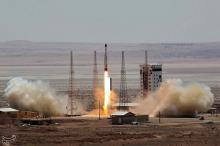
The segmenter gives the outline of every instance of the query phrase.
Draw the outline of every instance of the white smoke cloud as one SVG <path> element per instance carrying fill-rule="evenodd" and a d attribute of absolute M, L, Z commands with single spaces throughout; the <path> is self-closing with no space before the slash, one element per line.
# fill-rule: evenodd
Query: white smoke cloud
<path fill-rule="evenodd" d="M 152 92 L 149 96 L 144 99 L 139 99 L 138 104 L 139 102 L 139 106 L 135 109 L 134 108 L 134 112 L 144 114 L 148 114 L 152 116 L 153 116 L 157 115 L 160 111 L 163 115 L 171 116 L 186 115 L 192 115 L 196 113 L 197 112 L 204 112 L 208 110 L 212 105 L 214 101 L 214 97 L 209 87 L 201 84 L 195 83 L 193 83 L 185 85 L 183 83 L 180 79 L 170 79 L 162 83 L 159 89 L 153 93 Z"/>
<path fill-rule="evenodd" d="M 5 96 L 11 106 L 20 110 L 36 111 L 42 113 L 43 115 L 50 116 L 58 115 L 64 113 L 65 108 L 66 104 L 66 98 L 62 97 L 62 99 L 57 99 L 59 98 L 55 93 L 55 91 L 50 88 L 48 84 L 44 83 L 41 81 L 29 81 L 22 78 L 14 78 L 9 81 L 5 90 Z"/>

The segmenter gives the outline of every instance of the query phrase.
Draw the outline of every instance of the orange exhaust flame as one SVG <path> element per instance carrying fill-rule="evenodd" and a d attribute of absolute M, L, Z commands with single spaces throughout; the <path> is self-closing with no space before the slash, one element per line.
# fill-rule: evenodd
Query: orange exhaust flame
<path fill-rule="evenodd" d="M 108 109 L 110 104 L 110 78 L 107 70 L 106 72 L 105 70 L 104 75 L 104 103 L 103 108 L 104 114 L 108 114 L 109 113 Z"/>

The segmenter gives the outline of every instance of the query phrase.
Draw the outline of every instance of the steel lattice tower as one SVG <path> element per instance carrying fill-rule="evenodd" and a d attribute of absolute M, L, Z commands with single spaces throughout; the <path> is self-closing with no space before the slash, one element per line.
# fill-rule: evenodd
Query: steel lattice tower
<path fill-rule="evenodd" d="M 120 89 L 120 95 L 119 106 L 119 110 L 123 109 L 124 106 L 125 108 L 125 104 L 128 103 L 127 90 L 126 75 L 125 64 L 124 51 L 122 51 L 122 57 L 121 70 L 121 74 Z"/>
<path fill-rule="evenodd" d="M 94 106 L 96 99 L 96 91 L 98 87 L 98 75 L 97 64 L 97 60 L 96 51 L 94 51 L 94 63 L 93 68 L 94 66 L 93 71 L 93 99 L 92 104 L 94 105 L 92 105 L 94 108 L 95 104 Z"/>
<path fill-rule="evenodd" d="M 73 55 L 71 50 L 70 55 L 70 68 L 69 83 L 68 98 L 68 104 L 67 111 L 68 109 L 67 113 L 71 115 L 73 115 L 77 108 L 77 105 L 75 100 L 74 99 L 75 95 L 74 97 L 75 93 L 74 95 L 74 82 L 73 75 L 74 77 L 73 62 Z"/>
<path fill-rule="evenodd" d="M 141 96 L 144 97 L 147 95 L 148 83 L 148 53 L 146 49 L 145 51 L 145 64 L 141 65 L 140 66 L 140 84 L 141 92 Z"/>

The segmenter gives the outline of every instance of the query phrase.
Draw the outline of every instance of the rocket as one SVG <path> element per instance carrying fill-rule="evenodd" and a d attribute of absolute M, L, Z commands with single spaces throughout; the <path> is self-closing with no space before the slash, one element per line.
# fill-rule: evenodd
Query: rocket
<path fill-rule="evenodd" d="M 105 50 L 104 63 L 104 72 L 106 72 L 107 71 L 108 73 L 108 69 L 107 58 L 107 44 L 105 44 Z M 110 90 L 112 90 L 112 79 L 113 78 L 109 77 L 109 73 L 108 75 L 110 82 Z"/>
<path fill-rule="evenodd" d="M 107 60 L 107 44 L 105 44 L 105 50 L 104 63 L 104 71 L 108 71 Z"/>

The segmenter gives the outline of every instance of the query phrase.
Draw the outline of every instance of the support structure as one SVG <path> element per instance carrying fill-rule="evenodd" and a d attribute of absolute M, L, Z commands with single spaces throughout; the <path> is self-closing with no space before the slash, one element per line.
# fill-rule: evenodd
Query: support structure
<path fill-rule="evenodd" d="M 98 106 L 94 104 L 98 102 L 96 102 L 97 98 L 96 100 L 97 96 L 96 98 L 96 93 L 98 86 L 98 77 L 97 62 L 97 58 L 96 51 L 94 51 L 94 57 L 93 72 L 93 98 L 91 100 L 91 110 L 96 107 L 95 106 L 97 107 Z"/>
<path fill-rule="evenodd" d="M 124 51 L 122 51 L 122 56 L 121 71 L 121 77 L 120 86 L 120 90 L 119 105 L 119 110 L 123 110 L 126 105 L 127 102 L 128 104 L 127 90 L 126 75 L 125 64 Z"/>
<path fill-rule="evenodd" d="M 70 55 L 70 70 L 69 79 L 69 83 L 68 98 L 67 113 L 67 115 L 74 115 L 77 109 L 77 106 L 75 98 L 74 100 L 75 95 L 74 90 L 74 82 L 73 75 L 74 77 L 73 62 L 73 55 L 71 50 Z"/>
<path fill-rule="evenodd" d="M 140 65 L 140 87 L 141 91 L 139 92 L 141 92 L 141 96 L 144 97 L 146 96 L 148 91 L 147 92 L 148 86 L 148 54 L 146 49 L 145 52 L 145 64 Z"/>

